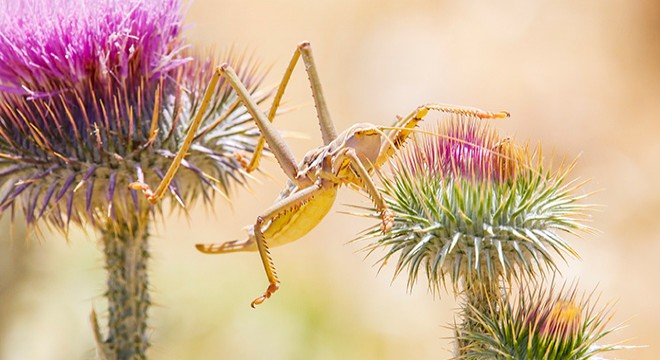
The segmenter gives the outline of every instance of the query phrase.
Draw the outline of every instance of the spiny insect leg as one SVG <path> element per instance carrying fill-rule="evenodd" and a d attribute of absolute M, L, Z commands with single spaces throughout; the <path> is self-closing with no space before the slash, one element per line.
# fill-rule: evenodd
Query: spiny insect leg
<path fill-rule="evenodd" d="M 154 192 L 147 184 L 139 182 L 134 182 L 128 185 L 131 189 L 140 190 L 144 193 L 150 203 L 154 204 L 163 197 L 188 151 L 195 137 L 197 131 L 201 123 L 210 103 L 219 81 L 221 74 L 219 71 L 215 71 L 206 89 L 200 106 L 191 123 L 182 145 L 160 183 Z"/>
<path fill-rule="evenodd" d="M 268 209 L 262 215 L 258 217 L 254 227 L 254 232 L 258 251 L 268 279 L 269 285 L 264 294 L 256 298 L 251 304 L 252 308 L 262 303 L 278 290 L 280 282 L 277 276 L 274 264 L 272 259 L 267 241 L 263 233 L 262 226 L 270 221 L 275 219 L 280 215 L 290 211 L 294 211 L 307 201 L 308 201 L 320 192 L 326 191 L 327 187 L 331 186 L 335 186 L 332 182 L 322 179 L 320 179 L 311 186 L 298 191 L 274 204 Z"/>
<path fill-rule="evenodd" d="M 390 230 L 393 224 L 393 214 L 386 204 L 381 194 L 378 190 L 371 176 L 362 163 L 362 162 L 357 155 L 354 149 L 348 148 L 341 154 L 350 159 L 350 164 L 351 168 L 355 173 L 361 182 L 361 186 L 368 194 L 374 203 L 380 214 L 380 217 L 382 222 L 381 229 L 383 233 Z"/>
<path fill-rule="evenodd" d="M 430 110 L 437 111 L 447 114 L 453 114 L 461 116 L 470 116 L 477 117 L 481 119 L 493 119 L 506 118 L 511 115 L 507 112 L 490 112 L 472 107 L 430 103 L 420 106 L 404 118 L 398 118 L 394 125 L 397 129 L 391 132 L 387 141 L 383 142 L 377 159 L 375 163 L 375 168 L 380 168 L 395 152 L 407 139 L 419 122 L 423 120 Z"/>

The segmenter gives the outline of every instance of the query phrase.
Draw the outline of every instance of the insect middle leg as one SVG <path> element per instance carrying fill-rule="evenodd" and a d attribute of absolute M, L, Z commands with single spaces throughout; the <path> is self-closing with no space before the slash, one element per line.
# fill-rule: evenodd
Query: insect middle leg
<path fill-rule="evenodd" d="M 289 179 L 301 188 L 311 186 L 311 180 L 304 174 L 299 174 L 295 160 L 288 146 L 270 121 L 259 109 L 256 103 L 240 80 L 234 70 L 227 64 L 223 64 L 217 70 L 218 74 L 225 77 L 230 85 L 235 91 L 255 121 L 271 151 Z M 310 43 L 302 42 L 298 47 L 289 65 L 276 95 L 275 105 L 279 103 L 299 56 L 303 59 L 311 86 L 323 139 L 325 146 L 337 137 L 336 130 L 329 115 L 316 69 L 313 60 Z M 271 110 L 273 117 L 277 106 L 273 106 Z"/>
<path fill-rule="evenodd" d="M 337 137 L 337 133 L 329 114 L 314 62 L 309 42 L 302 42 L 298 46 L 289 64 L 277 91 L 267 118 L 261 111 L 233 69 L 226 63 L 217 68 L 206 90 L 197 113 L 194 117 L 187 134 L 182 145 L 156 190 L 152 191 L 147 184 L 137 182 L 130 184 L 131 188 L 143 191 L 150 203 L 155 203 L 163 197 L 188 151 L 204 116 L 218 84 L 220 77 L 224 76 L 235 91 L 255 121 L 262 134 L 257 144 L 254 154 L 247 168 L 248 172 L 253 170 L 258 164 L 264 144 L 267 143 L 287 177 L 299 186 L 303 187 L 311 185 L 311 181 L 303 176 L 299 176 L 296 160 L 281 136 L 271 124 L 297 61 L 302 56 L 311 86 L 323 139 L 326 145 Z"/>
<path fill-rule="evenodd" d="M 272 102 L 268 115 L 269 122 L 272 122 L 275 116 L 286 88 L 288 84 L 298 60 L 302 57 L 305 68 L 310 84 L 324 144 L 325 146 L 337 137 L 337 132 L 332 121 L 328 110 L 315 63 L 313 57 L 310 43 L 306 41 L 302 41 L 297 47 L 286 69 Z M 248 172 L 254 171 L 258 166 L 266 140 L 262 134 L 258 141 L 250 161 L 246 168 Z"/>
<path fill-rule="evenodd" d="M 163 197 L 188 151 L 193 141 L 218 85 L 220 78 L 224 75 L 255 121 L 260 130 L 261 134 L 258 147 L 255 151 L 260 153 L 263 148 L 263 141 L 267 142 L 286 175 L 295 183 L 301 185 L 309 185 L 309 181 L 297 178 L 298 171 L 295 158 L 281 136 L 271 124 L 290 76 L 290 71 L 288 69 L 274 99 L 268 118 L 261 112 L 256 103 L 231 67 L 226 63 L 216 69 L 206 89 L 199 108 L 192 121 L 182 144 L 171 164 L 158 186 L 153 192 L 147 184 L 136 182 L 132 183 L 128 186 L 136 190 L 142 190 L 150 203 L 154 204 Z M 293 66 L 299 56 L 297 51 L 292 60 Z M 258 162 L 258 157 L 252 159 Z"/>

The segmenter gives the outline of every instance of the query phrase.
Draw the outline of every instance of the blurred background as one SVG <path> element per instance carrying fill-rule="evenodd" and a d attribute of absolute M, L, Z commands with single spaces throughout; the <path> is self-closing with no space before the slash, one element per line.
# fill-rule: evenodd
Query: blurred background
<path fill-rule="evenodd" d="M 591 181 L 583 191 L 600 191 L 589 200 L 602 206 L 593 216 L 593 225 L 601 233 L 569 239 L 582 256 L 561 267 L 567 281 L 579 279 L 581 289 L 602 291 L 601 305 L 616 300 L 616 312 L 610 325 L 624 322 L 627 326 L 604 340 L 650 347 L 609 354 L 609 358 L 656 359 L 659 352 L 660 312 L 657 298 L 660 293 L 660 190 L 660 103 L 660 3 L 656 1 L 501 1 L 495 4 L 479 1 L 358 1 L 338 0 L 226 1 L 194 0 L 186 16 L 188 40 L 199 48 L 246 49 L 272 67 L 266 83 L 276 85 L 298 42 L 310 39 L 333 119 L 340 130 L 356 122 L 387 124 L 425 102 L 460 104 L 512 112 L 512 117 L 496 124 L 502 133 L 543 145 L 547 156 L 557 160 L 580 157 L 573 176 Z M 421 283 L 409 294 L 402 279 L 391 282 L 393 268 L 385 268 L 379 275 L 372 265 L 376 258 L 363 259 L 359 244 L 346 244 L 373 222 L 340 213 L 351 209 L 345 204 L 367 204 L 366 198 L 344 188 L 331 214 L 304 239 L 272 251 L 283 286 L 276 296 L 254 311 L 248 303 L 263 291 L 267 283 L 258 255 L 204 256 L 195 251 L 193 244 L 243 238 L 243 226 L 252 223 L 259 212 L 269 206 L 284 184 L 284 176 L 272 160 L 263 166 L 273 177 L 258 176 L 249 189 L 237 190 L 232 204 L 218 197 L 213 209 L 192 208 L 189 220 L 175 212 L 155 228 L 152 240 L 151 283 L 154 303 L 151 359 L 443 359 L 452 357 L 451 326 L 457 303 L 449 294 L 435 300 Z M 0 225 L 0 359 L 91 359 L 94 355 L 89 315 L 93 307 L 104 317 L 104 272 L 95 234 L 73 231 L 67 241 L 57 234 L 45 233 L 41 241 L 18 227 L 13 228 L 15 241 L 9 241 L 10 222 L 6 215 Z M 277 128 L 306 134 L 289 140 L 297 159 L 321 142 L 305 72 L 299 66 L 285 97 L 287 104 L 303 108 L 277 118 Z"/>

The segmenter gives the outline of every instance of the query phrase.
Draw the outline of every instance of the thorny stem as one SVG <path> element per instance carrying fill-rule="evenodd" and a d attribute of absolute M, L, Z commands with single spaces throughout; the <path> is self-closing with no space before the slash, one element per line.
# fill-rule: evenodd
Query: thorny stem
<path fill-rule="evenodd" d="M 486 314 L 494 311 L 493 307 L 504 294 L 497 281 L 489 281 L 482 279 L 470 279 L 464 281 L 463 301 L 461 315 L 461 322 L 456 328 L 457 344 L 456 354 L 459 359 L 475 349 L 480 345 L 472 341 L 466 340 L 460 335 L 467 333 L 484 333 L 483 325 L 473 320 L 472 314 L 476 311 Z"/>
<path fill-rule="evenodd" d="M 146 351 L 149 345 L 147 333 L 147 314 L 150 303 L 148 288 L 147 262 L 149 257 L 148 246 L 148 220 L 134 218 L 125 223 L 109 222 L 103 231 L 102 238 L 104 249 L 104 253 L 108 275 L 106 295 L 108 299 L 108 333 L 106 338 L 100 346 L 101 357 L 111 360 L 146 359 Z"/>

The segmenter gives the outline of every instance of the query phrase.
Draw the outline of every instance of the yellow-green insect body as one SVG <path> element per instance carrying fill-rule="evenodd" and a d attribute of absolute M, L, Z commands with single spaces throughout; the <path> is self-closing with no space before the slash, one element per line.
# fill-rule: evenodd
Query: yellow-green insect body
<path fill-rule="evenodd" d="M 320 221 L 328 214 L 335 200 L 337 192 L 337 187 L 330 187 L 313 198 L 299 205 L 295 210 L 289 211 L 262 225 L 262 232 L 271 247 L 277 247 L 297 240 L 304 236 L 317 226 Z M 213 254 L 243 251 L 258 251 L 254 229 L 255 224 L 247 227 L 248 238 L 240 241 L 230 241 L 219 244 L 198 244 L 197 249 L 205 253 Z M 280 195 L 276 202 L 286 198 L 298 188 L 290 182 L 288 182 L 287 187 Z"/>

